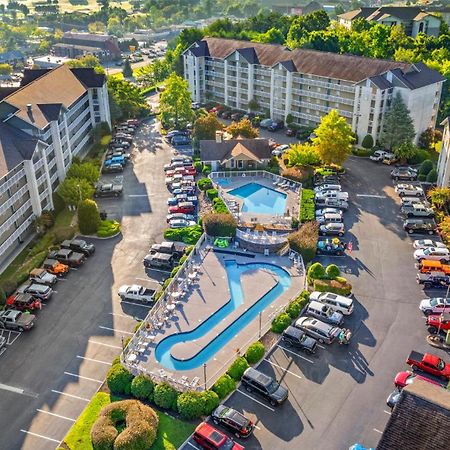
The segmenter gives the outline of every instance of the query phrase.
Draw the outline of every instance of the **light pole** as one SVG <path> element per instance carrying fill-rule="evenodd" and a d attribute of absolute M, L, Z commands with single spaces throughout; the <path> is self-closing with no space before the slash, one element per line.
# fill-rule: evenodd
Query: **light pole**
<path fill-rule="evenodd" d="M 206 372 L 207 364 L 205 363 L 203 364 L 204 380 L 204 388 L 206 392 L 207 386 L 206 388 L 207 380 L 207 370 Z"/>
<path fill-rule="evenodd" d="M 261 334 L 262 322 L 262 310 L 259 314 L 259 338 L 261 338 Z"/>

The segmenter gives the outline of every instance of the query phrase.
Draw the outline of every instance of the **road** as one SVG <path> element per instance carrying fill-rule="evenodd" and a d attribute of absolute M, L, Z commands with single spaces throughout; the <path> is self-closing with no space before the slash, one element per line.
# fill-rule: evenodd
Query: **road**
<path fill-rule="evenodd" d="M 240 443 L 247 449 L 275 449 L 280 450 L 298 448 L 325 450 L 344 450 L 357 441 L 368 447 L 375 448 L 391 412 L 384 401 L 394 388 L 393 380 L 396 373 L 409 367 L 404 362 L 410 350 L 431 351 L 449 359 L 445 354 L 430 348 L 425 341 L 426 331 L 424 318 L 418 308 L 419 301 L 426 297 L 415 281 L 416 270 L 414 266 L 412 240 L 403 230 L 399 212 L 399 200 L 395 193 L 389 176 L 390 168 L 373 163 L 369 160 L 351 157 L 347 164 L 347 172 L 343 181 L 344 189 L 349 191 L 351 205 L 345 217 L 347 232 L 346 238 L 353 241 L 353 252 L 348 256 L 339 258 L 321 257 L 320 262 L 338 264 L 353 285 L 355 312 L 345 323 L 355 333 L 349 347 L 336 345 L 321 347 L 315 356 L 307 356 L 292 349 L 285 349 L 282 344 L 276 345 L 259 365 L 261 371 L 278 379 L 289 389 L 289 401 L 276 409 L 241 386 L 226 402 L 255 421 L 257 427 L 253 437 Z M 191 440 L 182 449 L 191 450 L 195 445 Z"/>
<path fill-rule="evenodd" d="M 122 339 L 130 336 L 138 318 L 145 318 L 148 308 L 118 301 L 117 290 L 120 285 L 135 283 L 153 287 L 158 285 L 157 281 L 149 279 L 143 269 L 142 260 L 151 243 L 162 240 L 165 221 L 167 192 L 164 181 L 163 165 L 170 160 L 171 150 L 161 139 L 154 121 L 142 126 L 135 140 L 131 166 L 126 169 L 121 180 L 124 185 L 123 199 L 100 200 L 101 208 L 106 210 L 110 217 L 122 219 L 122 235 L 108 240 L 92 240 L 96 246 L 96 252 L 80 270 L 70 272 L 65 281 L 59 281 L 56 287 L 57 292 L 38 314 L 35 328 L 29 332 L 11 336 L 14 341 L 1 356 L 0 377 L 0 418 L 8 430 L 0 434 L 0 448 L 7 450 L 25 449 L 33 450 L 54 449 L 99 387 L 109 368 L 111 360 L 120 353 Z M 111 175 L 104 178 L 115 178 Z"/>

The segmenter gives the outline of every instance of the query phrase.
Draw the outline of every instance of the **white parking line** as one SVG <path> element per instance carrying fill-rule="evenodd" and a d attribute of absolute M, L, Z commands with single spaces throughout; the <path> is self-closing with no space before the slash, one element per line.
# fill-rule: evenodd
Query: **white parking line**
<path fill-rule="evenodd" d="M 139 303 L 134 303 L 125 301 L 121 301 L 122 304 L 126 304 L 134 306 L 139 306 L 147 308 L 149 308 L 149 309 L 153 307 L 153 305 L 147 305 Z"/>
<path fill-rule="evenodd" d="M 384 410 L 383 412 L 389 415 L 393 414 L 389 411 L 385 410 Z"/>
<path fill-rule="evenodd" d="M 356 194 L 357 197 L 375 198 L 384 199 L 388 197 L 381 195 L 360 194 Z"/>
<path fill-rule="evenodd" d="M 2 383 L 0 383 L 0 389 L 1 389 L 12 392 L 20 394 L 24 394 L 25 391 L 23 389 L 12 386 L 7 385 Z"/>
<path fill-rule="evenodd" d="M 73 267 L 69 269 L 72 270 L 77 271 L 78 269 Z"/>
<path fill-rule="evenodd" d="M 375 428 L 373 428 L 374 431 L 380 434 L 384 433 L 383 432 Z"/>
<path fill-rule="evenodd" d="M 76 420 L 68 417 L 53 413 L 52 412 L 40 409 L 36 409 L 36 411 L 50 415 L 56 417 L 67 420 L 73 422 L 77 421 Z"/>
<path fill-rule="evenodd" d="M 99 342 L 97 341 L 92 340 L 88 340 L 88 342 L 99 345 L 107 347 L 114 348 L 122 350 L 124 349 L 120 346 L 113 345 Z"/>
<path fill-rule="evenodd" d="M 251 396 L 247 394 L 239 389 L 237 389 L 236 392 L 238 392 L 252 400 L 257 403 L 272 411 L 272 412 L 276 411 L 274 409 L 257 400 Z"/>
<path fill-rule="evenodd" d="M 46 436 L 35 433 L 22 429 L 20 429 L 21 432 L 37 437 L 50 441 L 55 442 L 59 444 L 60 442 L 60 441 Z"/>
<path fill-rule="evenodd" d="M 195 449 L 198 450 L 198 447 L 192 444 L 191 442 L 187 441 L 186 443 Z"/>
<path fill-rule="evenodd" d="M 288 370 L 283 367 L 282 367 L 277 364 L 273 363 L 274 362 L 267 360 L 269 359 L 264 358 L 264 360 L 272 366 L 277 367 L 287 373 L 294 376 L 295 377 L 300 378 L 301 381 L 304 378 L 289 370 Z"/>
<path fill-rule="evenodd" d="M 103 381 L 79 375 L 68 372 L 64 372 L 64 374 L 81 379 L 82 379 L 99 383 L 103 383 Z"/>
<path fill-rule="evenodd" d="M 80 359 L 81 359 L 94 362 L 101 363 L 107 365 L 111 365 L 111 363 L 109 362 L 104 361 L 91 358 L 85 357 L 79 355 L 75 356 Z"/>
<path fill-rule="evenodd" d="M 148 197 L 148 194 L 129 194 L 128 197 Z"/>
<path fill-rule="evenodd" d="M 255 428 L 259 430 L 261 430 L 261 428 L 259 426 L 255 425 L 254 426 Z"/>
<path fill-rule="evenodd" d="M 59 394 L 65 396 L 81 400 L 86 402 L 90 402 L 90 399 L 85 398 L 63 392 L 57 390 L 53 390 L 52 388 L 51 392 Z"/>
<path fill-rule="evenodd" d="M 122 330 L 117 330 L 113 328 L 103 326 L 99 326 L 99 328 L 104 329 L 109 331 L 113 331 L 119 333 L 127 334 L 132 335 L 135 333 L 131 332 L 130 332 Z"/>
<path fill-rule="evenodd" d="M 314 361 L 311 360 L 293 351 L 286 348 L 285 347 L 278 344 L 277 347 L 279 347 L 279 348 L 300 358 L 303 359 L 312 364 L 314 364 Z"/>

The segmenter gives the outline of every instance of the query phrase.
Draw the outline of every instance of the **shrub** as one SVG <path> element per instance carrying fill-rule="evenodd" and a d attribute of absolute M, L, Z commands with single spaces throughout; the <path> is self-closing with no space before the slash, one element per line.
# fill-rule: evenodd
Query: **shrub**
<path fill-rule="evenodd" d="M 239 381 L 245 371 L 249 366 L 248 362 L 247 361 L 244 357 L 240 356 L 236 358 L 236 359 L 232 364 L 227 371 L 227 374 L 236 381 Z"/>
<path fill-rule="evenodd" d="M 110 237 L 115 235 L 119 233 L 120 231 L 120 226 L 119 222 L 112 220 L 102 220 L 99 226 L 97 231 L 97 235 L 100 237 Z"/>
<path fill-rule="evenodd" d="M 374 142 L 373 138 L 371 134 L 367 134 L 363 139 L 361 145 L 363 147 L 366 149 L 370 149 L 373 147 L 374 143 Z"/>
<path fill-rule="evenodd" d="M 100 223 L 100 218 L 98 208 L 96 202 L 89 199 L 81 201 L 78 210 L 78 222 L 81 233 L 89 235 L 96 233 L 99 227 Z"/>
<path fill-rule="evenodd" d="M 287 327 L 291 325 L 291 317 L 286 313 L 282 313 L 273 319 L 271 326 L 271 330 L 276 333 L 282 333 Z"/>
<path fill-rule="evenodd" d="M 56 215 L 57 214 L 61 212 L 65 209 L 65 205 L 66 206 L 64 201 L 57 191 L 54 191 L 52 195 L 54 211 Z"/>
<path fill-rule="evenodd" d="M 298 318 L 303 307 L 301 301 L 293 300 L 287 307 L 285 312 L 289 315 L 291 319 L 295 319 Z"/>
<path fill-rule="evenodd" d="M 189 391 L 179 395 L 177 399 L 177 409 L 181 416 L 185 419 L 190 420 L 198 418 L 202 415 L 205 408 L 204 405 L 204 399 L 202 394 L 198 392 L 193 392 Z"/>
<path fill-rule="evenodd" d="M 2 287 L 0 287 L 0 306 L 4 306 L 6 302 L 6 294 Z"/>
<path fill-rule="evenodd" d="M 165 230 L 164 235 L 164 239 L 171 241 L 178 241 L 183 242 L 187 244 L 192 245 L 196 244 L 201 236 L 203 231 L 201 225 L 196 225 L 177 229 L 169 229 Z"/>
<path fill-rule="evenodd" d="M 195 161 L 193 165 L 194 167 L 197 171 L 197 172 L 201 172 L 203 165 L 200 161 Z M 209 180 L 210 181 L 208 178 L 205 178 L 205 180 Z M 198 180 L 201 181 L 203 180 Z M 200 189 L 200 186 L 199 187 Z"/>
<path fill-rule="evenodd" d="M 352 154 L 356 156 L 363 157 L 367 157 L 373 154 L 375 150 L 371 149 L 357 148 L 353 148 L 352 150 Z"/>
<path fill-rule="evenodd" d="M 419 169 L 419 174 L 425 175 L 425 176 L 429 174 L 429 173 L 433 168 L 433 163 L 431 160 L 427 159 L 428 160 L 423 161 Z"/>
<path fill-rule="evenodd" d="M 201 178 L 197 183 L 199 190 L 205 191 L 210 189 L 214 186 L 213 185 L 212 181 L 208 178 Z M 201 166 L 201 163 L 195 163 L 194 164 L 195 167 L 195 164 L 200 164 Z"/>
<path fill-rule="evenodd" d="M 132 380 L 131 387 L 131 394 L 135 397 L 141 400 L 145 400 L 152 401 L 153 399 L 153 393 L 155 385 L 151 379 L 142 375 L 138 375 Z"/>
<path fill-rule="evenodd" d="M 248 363 L 250 364 L 254 364 L 258 362 L 264 355 L 265 351 L 265 348 L 263 344 L 259 341 L 252 343 L 247 350 L 245 357 L 246 358 Z"/>
<path fill-rule="evenodd" d="M 204 165 L 202 171 L 203 174 L 207 175 L 211 173 L 211 166 L 207 165 Z"/>
<path fill-rule="evenodd" d="M 432 183 L 436 183 L 438 175 L 436 169 L 432 169 L 428 174 L 426 180 L 427 182 Z"/>
<path fill-rule="evenodd" d="M 178 392 L 167 383 L 162 383 L 155 386 L 153 395 L 154 399 L 154 403 L 159 407 L 165 409 L 176 409 Z"/>
<path fill-rule="evenodd" d="M 352 286 L 346 279 L 339 277 L 335 280 L 320 280 L 318 279 L 314 280 L 314 290 L 321 292 L 332 292 L 339 295 L 349 295 L 352 290 Z"/>
<path fill-rule="evenodd" d="M 236 389 L 236 382 L 230 375 L 226 374 L 224 374 L 216 381 L 212 387 L 212 390 L 218 395 L 220 399 L 224 399 L 229 393 Z"/>
<path fill-rule="evenodd" d="M 422 174 L 418 174 L 418 181 L 425 182 L 427 178 L 427 175 Z"/>
<path fill-rule="evenodd" d="M 315 195 L 313 190 L 307 189 L 303 189 L 302 191 L 300 209 L 300 222 L 314 221 L 315 217 L 315 205 L 314 201 Z"/>
<path fill-rule="evenodd" d="M 218 198 L 214 198 L 213 203 L 213 209 L 215 213 L 219 213 L 221 214 L 225 213 L 229 213 L 228 207 L 227 207 L 225 203 L 221 198 L 217 197 Z"/>
<path fill-rule="evenodd" d="M 236 233 L 237 223 L 233 216 L 228 213 L 211 213 L 203 216 L 203 227 L 206 233 L 210 236 L 230 237 L 234 237 Z"/>
<path fill-rule="evenodd" d="M 176 277 L 174 276 L 177 274 L 181 267 L 181 265 L 177 265 L 177 266 L 173 268 L 170 274 L 170 278 Z"/>
<path fill-rule="evenodd" d="M 208 415 L 219 405 L 220 401 L 220 400 L 218 396 L 214 391 L 210 390 L 207 390 L 202 392 L 203 400 L 204 401 L 203 412 L 204 415 Z"/>
<path fill-rule="evenodd" d="M 209 189 L 207 189 L 206 192 L 207 197 L 212 201 L 213 200 L 217 197 L 218 197 L 218 190 L 213 188 Z"/>
<path fill-rule="evenodd" d="M 415 164 L 419 164 L 428 159 L 429 159 L 429 154 L 426 150 L 418 149 L 413 155 L 412 157 L 408 158 L 408 163 L 413 165 Z"/>
<path fill-rule="evenodd" d="M 113 360 L 111 364 L 113 366 L 117 364 L 121 364 L 120 356 L 116 356 Z"/>
<path fill-rule="evenodd" d="M 308 270 L 308 277 L 312 279 L 321 279 L 325 278 L 325 270 L 322 264 L 318 262 L 312 264 Z"/>
<path fill-rule="evenodd" d="M 69 240 L 73 238 L 75 234 L 75 229 L 71 226 L 66 226 L 64 227 L 60 227 L 56 229 L 52 232 L 54 243 L 57 244 L 62 242 L 65 240 Z"/>
<path fill-rule="evenodd" d="M 131 384 L 134 377 L 122 364 L 117 364 L 112 366 L 108 372 L 106 379 L 108 387 L 112 393 L 129 395 L 131 391 Z"/>
<path fill-rule="evenodd" d="M 335 278 L 340 276 L 340 269 L 335 264 L 332 264 L 328 265 L 325 271 L 326 275 L 329 279 L 335 279 Z"/>
<path fill-rule="evenodd" d="M 318 234 L 319 228 L 317 222 L 305 222 L 299 230 L 289 235 L 288 240 L 289 244 L 292 249 L 300 254 L 303 258 L 305 265 L 312 260 L 316 254 L 317 244 L 319 233 Z"/>

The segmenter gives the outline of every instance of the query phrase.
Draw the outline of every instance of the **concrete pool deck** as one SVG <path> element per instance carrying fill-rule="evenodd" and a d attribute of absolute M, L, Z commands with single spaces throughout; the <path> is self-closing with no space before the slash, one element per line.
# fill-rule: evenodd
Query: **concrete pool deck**
<path fill-rule="evenodd" d="M 237 334 L 222 348 L 218 348 L 213 357 L 206 362 L 206 367 L 201 366 L 190 370 L 176 370 L 165 367 L 156 360 L 155 349 L 162 340 L 172 335 L 192 331 L 213 315 L 230 300 L 227 274 L 225 268 L 225 260 L 233 259 L 238 263 L 264 263 L 273 264 L 283 268 L 291 275 L 291 285 L 261 313 L 262 335 L 268 329 L 274 316 L 302 290 L 304 279 L 299 270 L 288 257 L 256 255 L 252 258 L 231 254 L 216 253 L 207 244 L 200 249 L 194 263 L 199 265 L 199 276 L 196 284 L 186 289 L 184 297 L 177 306 L 172 317 L 165 322 L 162 328 L 152 333 L 152 337 L 146 344 L 145 351 L 139 353 L 131 365 L 138 372 L 150 375 L 156 381 L 165 380 L 181 390 L 189 388 L 204 389 L 205 371 L 208 389 L 239 354 L 243 354 L 250 343 L 257 340 L 260 327 L 259 315 Z M 213 329 L 200 338 L 175 344 L 170 351 L 172 356 L 180 360 L 187 360 L 192 358 L 214 338 L 224 330 L 277 284 L 277 277 L 266 269 L 257 269 L 244 273 L 241 277 L 241 284 L 244 296 L 244 303 L 215 325 Z"/>

